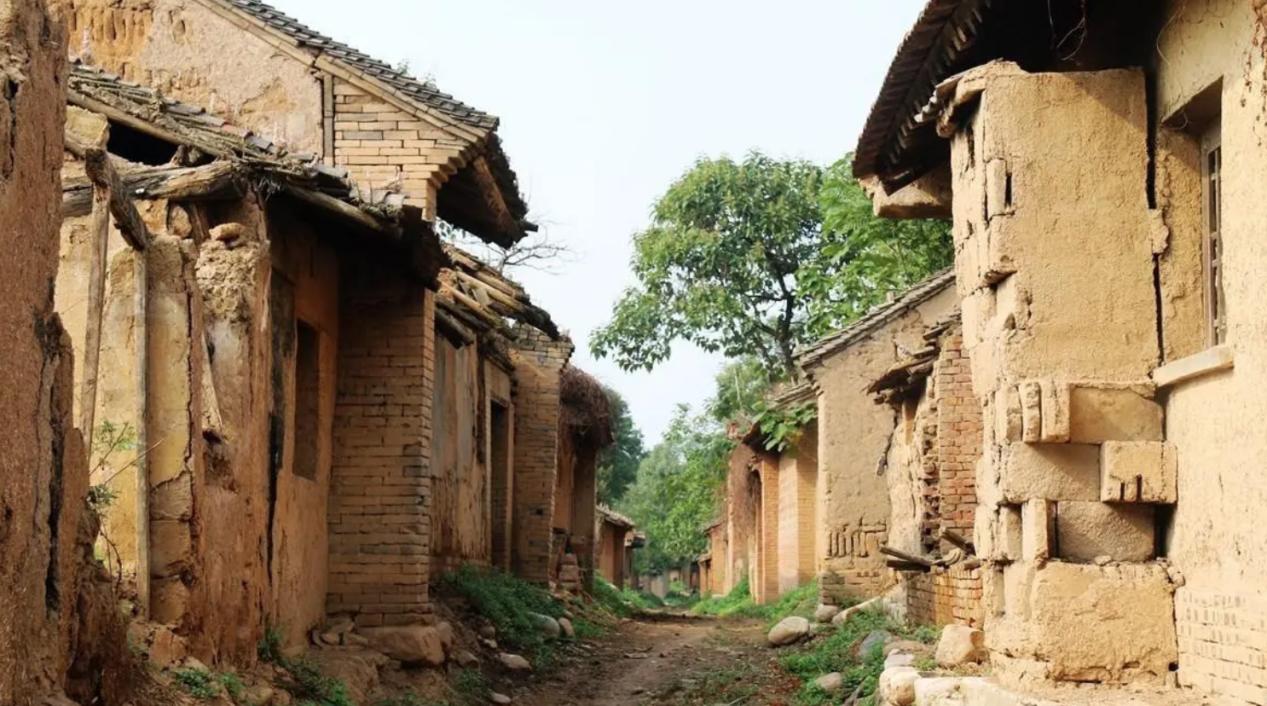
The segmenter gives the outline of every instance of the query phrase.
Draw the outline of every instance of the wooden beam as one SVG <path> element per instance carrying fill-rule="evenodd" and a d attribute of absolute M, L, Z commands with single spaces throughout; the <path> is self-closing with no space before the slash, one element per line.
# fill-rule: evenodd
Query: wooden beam
<path fill-rule="evenodd" d="M 940 528 L 938 535 L 940 539 L 944 540 L 963 551 L 969 555 L 975 555 L 975 548 L 973 543 L 961 535 L 947 528 Z"/>
<path fill-rule="evenodd" d="M 915 564 L 927 568 L 931 568 L 935 563 L 922 557 L 913 555 L 882 545 L 879 549 L 880 553 L 906 563 Z"/>
<path fill-rule="evenodd" d="M 84 437 L 90 460 L 95 433 L 95 415 L 99 370 L 102 320 L 105 294 L 105 275 L 110 225 L 109 197 L 106 188 L 98 187 L 94 190 L 90 247 L 87 323 L 85 336 L 83 380 L 80 392 L 80 410 L 79 427 Z"/>
<path fill-rule="evenodd" d="M 240 197 L 243 193 L 241 179 L 241 168 L 232 161 L 219 161 L 203 166 L 179 168 L 168 167 L 148 168 L 120 174 L 121 192 L 133 198 L 183 200 L 205 200 Z M 62 213 L 64 217 L 74 217 L 86 215 L 91 212 L 94 184 L 90 178 L 72 178 L 63 181 L 63 194 Z"/>
<path fill-rule="evenodd" d="M 399 239 L 403 236 L 401 230 L 397 227 L 385 224 L 358 207 L 346 202 L 319 192 L 291 185 L 285 185 L 283 189 L 285 193 L 301 201 L 318 207 L 340 217 L 353 224 L 369 230 L 387 235 L 395 239 Z"/>
<path fill-rule="evenodd" d="M 147 228 L 115 169 L 109 154 L 102 148 L 90 147 L 84 150 L 83 158 L 87 175 L 97 189 L 106 189 L 109 208 L 124 239 L 132 248 L 139 251 L 147 248 L 150 238 Z"/>

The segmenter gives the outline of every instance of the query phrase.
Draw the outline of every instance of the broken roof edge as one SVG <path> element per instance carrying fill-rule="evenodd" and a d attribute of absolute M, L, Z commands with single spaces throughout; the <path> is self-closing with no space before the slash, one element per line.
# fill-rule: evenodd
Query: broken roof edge
<path fill-rule="evenodd" d="M 798 365 L 807 372 L 820 364 L 827 358 L 842 352 L 858 342 L 867 339 L 878 330 L 954 285 L 955 279 L 953 268 L 947 268 L 915 284 L 901 293 L 890 303 L 876 307 L 846 327 L 826 336 L 800 352 L 797 357 Z"/>
<path fill-rule="evenodd" d="M 441 275 L 442 286 L 448 287 L 453 298 L 462 300 L 465 305 L 481 310 L 477 315 L 487 320 L 486 312 L 494 316 L 507 318 L 537 330 L 556 342 L 565 338 L 549 312 L 533 303 L 530 296 L 522 286 L 469 252 L 450 243 L 443 243 L 442 248 L 451 265 L 447 269 L 449 276 Z M 512 330 L 500 325 L 503 334 L 511 338 L 516 337 Z"/>
<path fill-rule="evenodd" d="M 606 504 L 597 504 L 597 510 L 601 518 L 611 524 L 630 530 L 636 529 L 636 525 L 632 519 L 625 515 L 616 511 Z"/>
<path fill-rule="evenodd" d="M 568 426 L 580 431 L 582 436 L 589 436 L 600 448 L 604 448 L 614 442 L 610 404 L 605 388 L 595 377 L 572 364 L 568 364 L 560 372 L 560 396 L 562 421 Z"/>
<path fill-rule="evenodd" d="M 926 346 L 910 353 L 894 364 L 867 386 L 866 392 L 875 396 L 876 404 L 896 404 L 912 398 L 923 389 L 924 382 L 932 375 L 935 362 L 940 355 L 943 341 L 946 335 L 961 329 L 962 323 L 961 309 L 956 308 L 925 328 L 921 336 Z"/>
<path fill-rule="evenodd" d="M 938 84 L 957 69 L 960 62 L 976 43 L 980 27 L 994 0 L 929 0 L 911 29 L 904 37 L 890 65 L 854 151 L 853 172 L 858 179 L 877 176 L 891 189 L 920 175 L 920 164 L 897 176 L 885 172 L 893 168 L 914 133 L 931 127 L 920 122 L 920 112 Z"/>

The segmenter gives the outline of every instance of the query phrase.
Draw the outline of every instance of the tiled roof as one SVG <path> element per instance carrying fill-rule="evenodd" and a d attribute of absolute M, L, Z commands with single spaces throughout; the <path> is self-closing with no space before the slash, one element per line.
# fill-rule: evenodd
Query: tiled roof
<path fill-rule="evenodd" d="M 623 527 L 627 529 L 634 529 L 636 526 L 632 519 L 614 510 L 607 506 L 599 504 L 597 507 L 598 512 L 602 519 L 610 524 Z"/>
<path fill-rule="evenodd" d="M 853 173 L 860 178 L 879 174 L 886 182 L 917 177 L 921 165 L 904 163 L 917 147 L 939 142 L 930 125 L 918 122 L 919 113 L 940 81 L 962 69 L 962 65 L 977 39 L 977 33 L 986 13 L 999 0 L 929 0 L 914 26 L 903 40 L 891 64 L 854 152 Z"/>
<path fill-rule="evenodd" d="M 427 82 L 420 81 L 391 66 L 316 31 L 265 3 L 254 0 L 216 0 L 247 14 L 268 26 L 289 36 L 301 47 L 312 49 L 346 64 L 356 70 L 387 84 L 419 102 L 469 126 L 490 131 L 497 128 L 500 119 L 464 104 Z"/>
<path fill-rule="evenodd" d="M 952 269 L 946 269 L 916 284 L 901 294 L 892 302 L 875 308 L 850 325 L 821 339 L 811 346 L 799 353 L 798 360 L 802 368 L 808 368 L 821 362 L 826 358 L 868 337 L 876 331 L 954 285 L 955 277 Z"/>

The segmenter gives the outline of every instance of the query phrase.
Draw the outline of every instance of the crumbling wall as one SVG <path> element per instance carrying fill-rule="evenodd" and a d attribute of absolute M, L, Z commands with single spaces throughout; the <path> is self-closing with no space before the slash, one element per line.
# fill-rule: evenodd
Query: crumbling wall
<path fill-rule="evenodd" d="M 524 579 L 545 584 L 548 580 L 552 551 L 552 525 L 555 512 L 554 494 L 558 462 L 560 412 L 560 372 L 572 354 L 571 342 L 551 342 L 545 335 L 521 328 L 516 347 L 510 351 L 515 371 L 514 467 L 515 471 L 513 513 L 513 550 L 512 565 L 514 573 Z"/>
<path fill-rule="evenodd" d="M 384 266 L 348 255 L 341 264 L 338 378 L 331 491 L 328 521 L 330 540 L 328 612 L 351 614 L 361 626 L 412 624 L 424 620 L 431 612 L 429 597 L 431 527 L 430 522 L 431 404 L 434 380 L 434 295 L 421 284 L 386 270 Z"/>
<path fill-rule="evenodd" d="M 489 361 L 484 364 L 484 373 L 489 401 L 490 516 L 491 520 L 490 543 L 490 557 L 494 565 L 506 571 L 510 571 L 513 537 L 513 502 L 515 482 L 514 453 L 514 438 L 515 412 L 513 402 L 513 383 L 510 373 L 499 365 Z"/>
<path fill-rule="evenodd" d="M 0 423 L 7 431 L 5 453 L 0 459 L 0 616 L 0 703 L 30 706 L 65 690 L 76 698 L 113 705 L 124 702 L 129 659 L 111 588 L 91 554 L 97 526 L 86 506 L 88 479 L 85 444 L 72 419 L 73 365 L 71 345 L 54 310 L 53 290 L 57 266 L 64 93 L 63 34 L 38 0 L 12 0 L 0 4 L 0 45 L 5 56 L 3 112 L 5 136 L 0 145 L 0 234 L 5 253 L 0 263 L 0 373 L 5 392 L 0 404 Z"/>
<path fill-rule="evenodd" d="M 818 390 L 818 464 L 817 511 L 823 517 L 818 569 L 823 602 L 836 605 L 848 599 L 874 595 L 891 582 L 879 547 L 886 541 L 890 511 L 886 461 L 897 427 L 893 410 L 875 405 L 865 389 L 908 351 L 923 348 L 921 336 L 925 326 L 947 314 L 955 305 L 955 294 L 948 288 L 868 336 L 814 365 L 807 371 Z"/>
<path fill-rule="evenodd" d="M 292 56 L 238 26 L 245 20 L 232 9 L 211 10 L 215 3 L 203 3 L 196 0 L 69 0 L 64 3 L 71 56 L 120 74 L 123 78 L 158 89 L 168 96 L 206 107 L 210 111 L 300 151 L 323 155 L 323 91 L 321 79 L 310 71 L 308 60 Z"/>
<path fill-rule="evenodd" d="M 1142 72 L 1125 70 L 1061 74 L 1027 74 L 1012 65 L 995 63 L 962 76 L 941 130 L 952 137 L 957 287 L 961 296 L 965 344 L 971 359 L 973 385 L 985 419 L 985 450 L 977 475 L 976 549 L 987 562 L 984 579 L 985 625 L 996 675 L 1010 681 L 1035 679 L 1085 682 L 1164 681 L 1176 659 L 1171 581 L 1165 565 L 1156 561 L 1156 506 L 1174 502 L 1174 489 L 1165 482 L 1169 452 L 1162 442 L 1162 415 L 1148 377 L 1159 357 L 1147 192 L 1147 112 Z M 1131 492 L 1118 482 L 1139 477 Z"/>
<path fill-rule="evenodd" d="M 1179 502 L 1169 535 L 1169 556 L 1184 576 L 1176 594 L 1179 682 L 1236 702 L 1262 703 L 1267 681 L 1267 630 L 1262 586 L 1267 582 L 1267 546 L 1258 519 L 1267 500 L 1267 440 L 1259 423 L 1267 414 L 1267 334 L 1261 307 L 1267 296 L 1263 268 L 1267 263 L 1267 198 L 1263 198 L 1267 177 L 1267 64 L 1263 49 L 1267 30 L 1262 3 L 1236 0 L 1192 0 L 1164 3 L 1165 26 L 1157 40 L 1155 61 L 1159 151 L 1157 163 L 1158 204 L 1167 227 L 1161 280 L 1166 364 L 1191 363 L 1200 374 L 1164 389 L 1167 440 L 1176 448 Z M 1202 356 L 1214 353 L 1205 334 L 1202 242 L 1205 231 L 1200 156 L 1195 138 L 1211 116 L 1198 114 L 1194 99 L 1220 81 L 1213 95 L 1214 118 L 1221 123 L 1223 280 L 1227 363 L 1202 364 Z"/>
<path fill-rule="evenodd" d="M 313 227 L 282 204 L 270 204 L 269 230 L 271 259 L 269 329 L 273 354 L 267 388 L 273 394 L 264 408 L 270 411 L 276 426 L 261 418 L 259 428 L 285 433 L 270 440 L 268 466 L 261 477 L 271 479 L 273 486 L 253 484 L 259 501 L 272 503 L 266 534 L 271 600 L 269 622 L 281 631 L 289 644 L 304 644 L 311 629 L 325 618 L 329 553 L 327 518 L 330 495 L 339 330 L 340 275 L 338 255 Z M 317 390 L 299 391 L 299 385 L 311 385 L 314 366 Z"/>
<path fill-rule="evenodd" d="M 725 556 L 715 560 L 715 572 L 724 574 L 723 585 L 725 594 L 746 578 L 750 586 L 755 585 L 755 541 L 758 525 L 757 512 L 759 508 L 759 476 L 750 470 L 756 459 L 755 453 L 746 445 L 738 443 L 728 458 L 727 495 L 725 510 Z M 719 566 L 718 562 L 724 562 L 724 566 Z"/>

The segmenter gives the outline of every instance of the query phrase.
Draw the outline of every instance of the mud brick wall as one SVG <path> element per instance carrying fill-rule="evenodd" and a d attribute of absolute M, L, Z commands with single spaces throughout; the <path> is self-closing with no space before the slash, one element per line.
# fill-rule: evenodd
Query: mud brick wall
<path fill-rule="evenodd" d="M 513 547 L 512 567 L 515 575 L 530 581 L 544 583 L 548 581 L 552 547 L 552 520 L 554 516 L 554 495 L 559 450 L 560 374 L 574 350 L 570 341 L 553 341 L 528 329 L 523 329 L 516 349 L 512 353 L 516 371 L 515 408 Z"/>
<path fill-rule="evenodd" d="M 1176 592 L 1176 625 L 1180 655 L 1180 680 L 1187 685 L 1209 692 L 1236 697 L 1252 703 L 1263 703 L 1267 687 L 1267 600 L 1231 593 L 1208 593 L 1182 588 Z"/>
<path fill-rule="evenodd" d="M 434 298 L 420 283 L 410 282 L 361 263 L 349 263 L 344 266 L 331 502 L 329 507 L 330 571 L 327 610 L 331 613 L 352 613 L 360 625 L 407 624 L 421 621 L 431 610 L 428 598 L 431 494 L 429 469 L 431 460 L 431 403 L 434 381 Z"/>
<path fill-rule="evenodd" d="M 943 626 L 950 624 L 960 624 L 980 627 L 982 623 L 981 597 L 982 593 L 981 568 L 969 569 L 957 566 L 944 569 L 935 569 L 929 573 L 910 574 L 906 580 L 908 621 L 915 624 Z"/>

